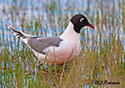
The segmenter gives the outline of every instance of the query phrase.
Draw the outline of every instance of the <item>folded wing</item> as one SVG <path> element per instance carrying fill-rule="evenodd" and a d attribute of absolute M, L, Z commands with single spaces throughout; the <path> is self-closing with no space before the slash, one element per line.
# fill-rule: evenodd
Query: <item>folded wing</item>
<path fill-rule="evenodd" d="M 44 38 L 40 37 L 31 37 L 33 38 L 29 38 L 28 41 L 28 45 L 34 50 L 40 53 L 45 54 L 43 51 L 45 49 L 51 46 L 53 46 L 58 47 L 61 41 L 64 41 L 59 37 L 48 37 Z"/>

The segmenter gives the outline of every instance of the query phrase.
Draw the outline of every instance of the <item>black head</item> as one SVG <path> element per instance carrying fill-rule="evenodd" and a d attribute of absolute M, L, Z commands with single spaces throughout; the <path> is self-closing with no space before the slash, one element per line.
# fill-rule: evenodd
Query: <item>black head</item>
<path fill-rule="evenodd" d="M 87 18 L 83 15 L 81 14 L 76 14 L 78 15 L 74 15 L 71 19 L 70 21 L 72 22 L 74 26 L 74 30 L 78 33 L 80 33 L 81 28 L 85 26 L 89 26 L 94 29 L 94 26 L 88 22 Z"/>

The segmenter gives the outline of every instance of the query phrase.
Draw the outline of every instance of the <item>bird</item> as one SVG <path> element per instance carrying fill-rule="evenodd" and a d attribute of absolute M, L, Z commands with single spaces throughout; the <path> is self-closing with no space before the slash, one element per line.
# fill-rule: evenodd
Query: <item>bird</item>
<path fill-rule="evenodd" d="M 95 29 L 95 27 L 91 24 L 90 23 L 85 15 L 81 14 L 77 14 L 73 16 L 72 16 L 68 24 L 68 25 L 65 30 L 60 36 L 44 37 L 39 37 L 28 34 L 21 31 L 19 31 L 15 30 L 12 26 L 9 26 L 9 29 L 12 30 L 13 34 L 17 37 L 29 47 L 40 62 L 45 64 L 52 65 L 56 64 L 59 65 L 66 63 L 64 62 L 69 62 L 76 58 L 80 55 L 81 49 L 80 36 L 80 32 L 83 27 L 88 26 L 92 28 L 93 29 Z"/>

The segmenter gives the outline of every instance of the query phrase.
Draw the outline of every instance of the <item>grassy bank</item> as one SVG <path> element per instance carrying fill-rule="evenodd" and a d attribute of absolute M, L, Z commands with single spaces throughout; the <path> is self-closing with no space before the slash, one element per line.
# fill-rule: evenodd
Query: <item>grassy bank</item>
<path fill-rule="evenodd" d="M 11 87 L 24 88 L 22 87 L 31 88 L 37 87 L 40 88 L 54 88 L 52 87 L 59 88 L 68 88 L 97 87 L 103 87 L 124 88 L 125 80 L 125 14 L 124 7 L 125 9 L 125 4 L 124 0 L 97 0 L 96 2 L 88 0 L 78 0 L 78 3 L 74 0 L 68 1 L 68 0 L 64 2 L 60 0 L 54 1 L 48 1 L 48 3 L 45 3 L 46 0 L 41 1 L 39 0 L 35 1 L 35 0 L 27 2 L 22 0 L 23 1 L 11 0 L 14 2 L 9 2 L 8 6 L 3 0 L 1 7 L 1 14 L 0 21 L 1 19 L 0 26 L 0 88 L 7 87 Z M 92 30 L 86 27 L 81 31 L 81 35 L 82 51 L 80 56 L 69 63 L 65 64 L 62 66 L 48 66 L 48 69 L 42 69 L 42 66 L 38 68 L 38 63 L 36 58 L 28 47 L 15 37 L 11 33 L 7 28 L 10 25 L 14 26 L 17 30 L 21 30 L 27 33 L 32 34 L 38 36 L 56 36 L 62 33 L 65 29 L 72 15 L 78 13 L 82 13 L 84 12 L 90 20 L 96 27 L 96 30 Z M 120 84 L 104 84 L 104 80 L 115 82 L 120 82 Z M 103 81 L 103 84 L 100 82 Z"/>

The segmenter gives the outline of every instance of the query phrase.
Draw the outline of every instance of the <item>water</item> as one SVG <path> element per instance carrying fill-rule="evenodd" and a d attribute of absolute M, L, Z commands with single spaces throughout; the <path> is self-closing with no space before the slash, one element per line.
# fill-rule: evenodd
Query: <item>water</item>
<path fill-rule="evenodd" d="M 15 38 L 12 33 L 8 28 L 8 26 L 12 25 L 14 27 L 18 30 L 31 34 L 34 32 L 34 35 L 39 36 L 45 37 L 46 36 L 59 36 L 65 29 L 70 19 L 73 14 L 82 13 L 86 15 L 89 19 L 91 23 L 95 25 L 96 29 L 97 30 L 93 30 L 87 27 L 84 28 L 81 32 L 81 40 L 84 45 L 84 42 L 88 44 L 88 46 L 91 50 L 93 39 L 93 34 L 94 36 L 94 40 L 97 42 L 101 41 L 100 40 L 100 35 L 98 34 L 102 34 L 101 35 L 102 42 L 108 41 L 111 36 L 115 36 L 119 36 L 121 42 L 125 50 L 125 30 L 123 20 L 123 12 L 122 8 L 123 4 L 123 0 L 73 0 L 24 0 L 0 0 L 0 40 L 2 43 L 0 47 L 0 52 L 2 52 L 5 48 L 6 45 L 8 47 L 10 52 L 13 53 L 11 50 L 12 50 L 11 45 L 11 43 L 15 50 L 18 49 L 17 45 L 18 47 L 19 45 L 19 50 L 22 50 L 23 47 L 22 42 L 18 41 L 19 40 Z M 84 87 L 89 88 L 87 87 L 91 86 L 86 84 Z M 24 79 L 24 84 L 26 88 L 25 82 L 28 80 Z M 12 66 L 14 71 L 16 66 Z M 37 80 L 36 75 L 35 75 L 34 79 Z M 35 67 L 35 71 L 37 74 L 37 71 Z M 116 41 L 118 37 L 115 37 Z M 4 79 L 4 76 L 2 76 L 2 79 Z M 123 58 L 123 63 L 124 61 L 124 56 Z M 99 47 L 99 44 L 96 45 Z M 23 67 L 24 63 L 22 63 Z M 15 78 L 15 74 L 14 72 L 14 76 Z M 28 71 L 30 71 L 29 68 Z"/>
<path fill-rule="evenodd" d="M 44 28 L 49 35 L 47 33 L 47 36 L 51 36 L 53 35 L 52 32 L 56 29 L 58 33 L 56 34 L 58 35 L 64 31 L 66 26 L 64 27 L 58 27 L 57 20 L 58 15 L 63 15 L 67 14 L 68 16 L 68 22 L 71 17 L 71 14 L 82 13 L 83 13 L 90 16 L 90 17 L 93 16 L 94 24 L 96 23 L 96 19 L 97 15 L 96 12 L 98 11 L 100 20 L 101 18 L 101 12 L 102 10 L 100 9 L 96 9 L 99 7 L 100 8 L 100 6 L 99 4 L 101 1 L 90 0 L 90 7 L 88 8 L 88 2 L 87 0 L 80 0 L 76 3 L 73 2 L 76 2 L 72 0 L 69 2 L 68 0 L 58 1 L 57 2 L 55 1 L 47 0 L 48 3 L 46 3 L 46 0 L 41 0 L 43 1 L 37 0 L 18 1 L 14 0 L 1 0 L 0 3 L 0 13 L 1 11 L 0 18 L 0 34 L 2 34 L 2 30 L 4 30 L 5 34 L 5 36 L 7 35 L 11 35 L 10 31 L 7 29 L 9 25 L 17 26 L 15 27 L 19 30 L 21 30 L 21 22 L 24 17 L 25 21 L 25 24 L 29 24 L 30 20 L 34 25 L 35 19 L 40 19 L 40 23 L 42 24 L 42 28 L 37 29 L 40 31 Z M 109 38 L 108 37 L 111 33 L 116 34 L 119 32 L 121 41 L 122 41 L 123 45 L 125 45 L 125 34 L 124 29 L 122 24 L 121 26 L 122 20 L 122 11 L 123 10 L 119 9 L 119 2 L 116 0 L 114 0 L 115 5 L 114 7 L 115 9 L 114 13 L 110 13 L 114 15 L 114 24 L 116 24 L 118 23 L 117 18 L 119 18 L 119 25 L 115 27 L 109 28 L 110 26 L 108 20 L 105 22 L 107 22 L 107 26 L 106 24 L 103 24 L 103 28 L 97 28 L 96 26 L 96 30 L 94 33 L 94 34 L 98 33 L 97 29 L 99 30 L 103 30 L 102 33 L 103 38 L 105 39 Z M 102 1 L 104 7 L 103 7 L 103 11 L 104 15 L 108 13 L 108 11 L 112 10 L 113 8 L 113 3 L 110 1 Z M 55 18 L 51 20 L 55 20 L 54 27 L 53 26 L 48 20 L 48 19 L 47 15 L 54 16 Z M 88 31 L 90 36 L 91 36 L 92 31 L 84 29 L 86 35 L 87 31 Z M 112 21 L 112 18 L 108 16 L 106 17 L 107 19 L 111 18 Z M 73 3 L 75 5 L 74 9 L 72 6 Z M 27 30 L 30 30 L 35 29 L 31 27 L 32 28 Z M 26 31 L 27 31 L 26 27 L 25 30 Z M 123 0 L 119 1 L 122 2 L 122 1 Z M 72 9 L 72 7 L 73 8 L 73 12 Z M 92 19 L 90 18 L 89 18 L 90 20 Z M 63 22 L 62 22 L 63 24 L 65 23 Z M 41 36 L 40 33 L 39 36 Z M 119 31 L 116 30 L 118 29 Z M 88 10 L 86 9 L 90 9 Z M 63 20 L 62 18 L 61 20 Z M 110 10 L 107 10 L 108 9 Z M 44 34 L 43 35 L 44 37 Z"/>

